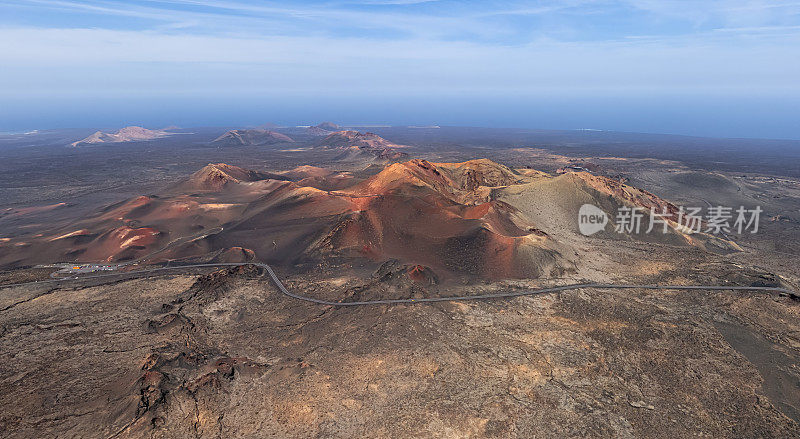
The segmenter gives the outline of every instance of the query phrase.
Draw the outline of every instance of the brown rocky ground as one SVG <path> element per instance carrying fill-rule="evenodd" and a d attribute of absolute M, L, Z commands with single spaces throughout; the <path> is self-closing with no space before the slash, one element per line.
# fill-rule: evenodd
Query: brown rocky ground
<path fill-rule="evenodd" d="M 200 271 L 76 288 L 24 287 L 0 291 L 0 437 L 761 437 L 798 437 L 800 340 L 797 301 L 763 294 L 621 290 L 584 290 L 510 300 L 332 309 L 288 299 L 252 269 L 199 278 Z M 450 275 L 418 265 L 310 267 L 279 273 L 293 291 L 329 299 L 360 300 L 494 292 L 579 281 L 759 285 L 798 284 L 800 244 L 800 181 L 781 170 L 793 168 L 791 161 L 729 163 L 736 160 L 713 153 L 705 167 L 691 153 L 688 160 L 626 157 L 617 147 L 540 149 L 535 142 L 490 147 L 440 142 L 429 148 L 408 137 L 384 134 L 414 156 L 436 163 L 490 157 L 529 178 L 540 180 L 564 167 L 579 166 L 683 205 L 762 205 L 765 209 L 761 233 L 735 239 L 744 251 L 721 256 L 664 242 L 642 242 L 573 236 L 575 206 L 557 210 L 559 196 L 530 197 L 511 189 L 497 194 L 573 250 L 567 254 L 580 263 L 562 279 L 488 281 Z M 214 148 L 184 145 L 184 137 L 172 136 L 153 147 L 116 144 L 113 149 L 66 148 L 2 152 L 3 241 L 74 223 L 110 204 L 144 194 L 157 194 L 209 163 L 223 162 L 285 176 L 322 191 L 341 191 L 380 172 L 374 154 L 343 162 L 342 149 L 306 146 Z M 1 284 L 46 278 L 53 269 L 26 269 L 0 273 Z M 247 261 L 255 256 L 235 242 L 212 260 Z M 204 145 L 221 133 L 196 140 Z M 458 186 L 471 187 L 472 178 L 465 178 Z M 585 190 L 573 192 L 587 202 Z"/>
<path fill-rule="evenodd" d="M 59 290 L 2 289 L 0 347 L 7 355 L 0 367 L 0 428 L 3 437 L 631 437 L 790 437 L 798 435 L 798 359 L 800 355 L 800 304 L 790 298 L 746 293 L 583 290 L 509 300 L 331 309 L 284 297 L 252 268 L 242 266 L 199 277 L 187 274 Z M 538 283 L 524 280 L 474 283 L 405 282 L 395 274 L 420 270 L 391 263 L 370 278 L 349 270 L 333 269 L 303 276 L 282 274 L 293 291 L 330 299 L 464 294 L 533 287 Z M 720 256 L 711 261 L 697 250 L 680 256 L 693 271 L 671 264 L 676 254 L 655 255 L 652 273 L 635 279 L 644 282 L 725 282 L 713 273 L 738 282 L 776 282 L 768 273 L 736 267 Z M 635 259 L 640 249 L 621 250 L 620 260 Z"/>

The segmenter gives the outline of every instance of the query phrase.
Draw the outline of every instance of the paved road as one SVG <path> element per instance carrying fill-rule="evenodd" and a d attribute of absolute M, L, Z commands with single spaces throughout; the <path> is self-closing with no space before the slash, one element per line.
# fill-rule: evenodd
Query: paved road
<path fill-rule="evenodd" d="M 261 263 L 222 263 L 198 264 L 168 267 L 160 267 L 127 272 L 123 272 L 58 279 L 54 279 L 13 284 L 0 285 L 0 289 L 19 286 L 55 283 L 63 283 L 71 281 L 112 277 L 140 277 L 159 272 L 191 268 L 199 268 L 253 265 L 264 269 L 282 294 L 292 298 L 316 304 L 336 307 L 396 304 L 408 304 L 496 299 L 537 295 L 555 292 L 587 288 L 604 289 L 638 289 L 661 290 L 700 290 L 715 291 L 719 290 L 738 291 L 763 291 L 787 294 L 796 298 L 800 297 L 795 291 L 778 287 L 753 286 L 707 285 L 652 285 L 588 283 L 574 284 L 524 291 L 491 294 L 410 299 L 396 299 L 344 302 L 333 302 L 300 295 L 290 292 L 283 284 L 269 265 Z"/>

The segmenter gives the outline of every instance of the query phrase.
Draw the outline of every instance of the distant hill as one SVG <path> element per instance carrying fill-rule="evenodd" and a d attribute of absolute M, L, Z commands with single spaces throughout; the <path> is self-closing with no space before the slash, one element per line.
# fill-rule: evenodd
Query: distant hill
<path fill-rule="evenodd" d="M 81 140 L 71 143 L 70 146 L 75 147 L 105 143 L 118 143 L 134 141 L 142 141 L 151 140 L 172 135 L 173 133 L 169 132 L 168 129 L 152 130 L 137 126 L 129 126 L 119 130 L 115 133 L 107 133 L 99 131 Z"/>
<path fill-rule="evenodd" d="M 353 130 L 345 130 L 332 133 L 320 141 L 317 145 L 328 148 L 337 148 L 344 149 L 354 147 L 368 149 L 399 148 L 403 148 L 406 146 L 393 143 L 373 133 L 367 132 L 361 132 Z"/>
<path fill-rule="evenodd" d="M 323 122 L 319 124 L 315 126 L 315 127 L 326 130 L 332 131 L 336 131 L 340 130 L 340 126 L 334 123 L 330 122 Z"/>
<path fill-rule="evenodd" d="M 274 131 L 259 129 L 248 129 L 244 130 L 230 130 L 213 141 L 212 144 L 222 146 L 252 146 L 269 145 L 281 143 L 291 143 L 295 141 L 288 136 Z"/>
<path fill-rule="evenodd" d="M 191 188 L 203 190 L 219 190 L 229 184 L 236 184 L 244 182 L 252 182 L 270 179 L 277 180 L 289 180 L 289 178 L 278 174 L 259 172 L 245 169 L 235 166 L 222 163 L 208 165 L 193 174 L 183 186 L 185 188 Z"/>
<path fill-rule="evenodd" d="M 408 154 L 399 150 L 408 146 L 393 143 L 373 133 L 350 130 L 333 132 L 317 143 L 318 147 L 337 149 L 342 150 L 342 154 L 337 157 L 337 160 L 348 161 L 367 159 L 392 160 L 406 158 Z"/>
<path fill-rule="evenodd" d="M 311 135 L 318 136 L 326 136 L 340 130 L 340 126 L 331 122 L 322 122 L 320 124 L 306 128 L 306 133 Z"/>

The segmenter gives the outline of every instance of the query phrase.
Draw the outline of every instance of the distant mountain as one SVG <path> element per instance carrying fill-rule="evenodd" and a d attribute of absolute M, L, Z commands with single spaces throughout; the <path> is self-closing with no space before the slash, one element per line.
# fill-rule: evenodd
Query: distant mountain
<path fill-rule="evenodd" d="M 248 170 L 235 166 L 222 163 L 208 165 L 193 174 L 184 185 L 184 187 L 205 190 L 219 190 L 229 184 L 236 184 L 244 182 L 252 182 L 270 179 L 275 180 L 289 180 L 289 178 L 281 175 Z"/>
<path fill-rule="evenodd" d="M 394 148 L 367 148 L 354 146 L 347 148 L 343 148 L 342 153 L 335 157 L 335 160 L 345 162 L 383 162 L 401 160 L 410 157 L 407 153 L 398 150 Z"/>
<path fill-rule="evenodd" d="M 355 147 L 360 148 L 372 149 L 393 148 L 402 148 L 406 146 L 395 144 L 373 133 L 367 132 L 361 132 L 353 130 L 344 130 L 332 133 L 320 141 L 317 145 L 328 148 L 338 148 L 342 149 Z"/>
<path fill-rule="evenodd" d="M 356 180 L 352 173 L 348 172 L 342 172 L 313 166 L 303 165 L 288 171 L 280 172 L 280 175 L 287 177 L 296 182 L 299 186 L 310 187 L 326 191 L 339 190 L 353 185 Z"/>
<path fill-rule="evenodd" d="M 223 146 L 248 146 L 269 145 L 281 143 L 290 143 L 295 141 L 293 139 L 283 134 L 268 130 L 258 129 L 248 129 L 244 130 L 230 130 L 213 141 L 212 144 Z"/>
<path fill-rule="evenodd" d="M 166 129 L 152 130 L 137 126 L 129 126 L 119 130 L 115 133 L 107 133 L 99 131 L 81 140 L 71 143 L 70 146 L 75 147 L 105 143 L 118 143 L 134 141 L 146 141 L 168 136 L 173 134 Z"/>
<path fill-rule="evenodd" d="M 318 147 L 337 149 L 342 150 L 342 154 L 336 159 L 346 161 L 365 159 L 393 160 L 405 158 L 409 155 L 399 150 L 408 146 L 393 143 L 381 137 L 376 134 L 367 132 L 363 133 L 352 130 L 345 130 L 332 133 L 317 143 Z"/>
<path fill-rule="evenodd" d="M 316 136 L 326 136 L 340 130 L 340 128 L 338 125 L 331 122 L 323 122 L 315 126 L 311 126 L 306 129 L 306 133 Z"/>
<path fill-rule="evenodd" d="M 334 123 L 330 122 L 323 122 L 319 124 L 315 126 L 315 127 L 326 130 L 332 131 L 336 131 L 340 130 L 340 126 Z"/>

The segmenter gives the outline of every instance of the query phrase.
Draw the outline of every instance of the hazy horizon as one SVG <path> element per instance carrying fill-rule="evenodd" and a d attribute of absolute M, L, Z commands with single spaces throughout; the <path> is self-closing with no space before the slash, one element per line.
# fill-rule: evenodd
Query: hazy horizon
<path fill-rule="evenodd" d="M 709 136 L 800 139 L 800 50 L 800 4 L 780 1 L 733 0 L 656 2 L 648 0 L 503 1 L 395 0 L 256 1 L 242 0 L 7 0 L 0 5 L 0 56 L 5 66 L 0 72 L 0 131 L 72 127 L 107 127 L 133 124 L 236 125 L 326 120 L 399 125 L 431 124 L 558 129 L 596 129 Z"/>
<path fill-rule="evenodd" d="M 768 100 L 724 97 L 715 97 L 691 103 L 687 97 L 662 97 L 654 104 L 654 98 L 591 97 L 547 97 L 511 97 L 485 98 L 451 97 L 355 99 L 343 102 L 339 97 L 284 98 L 281 102 L 273 98 L 227 99 L 199 98 L 151 99 L 145 98 L 121 100 L 113 98 L 73 101 L 52 99 L 44 110 L 25 102 L 13 103 L 0 110 L 0 132 L 17 132 L 52 129 L 114 129 L 133 124 L 153 128 L 174 125 L 185 127 L 216 127 L 256 126 L 271 123 L 286 126 L 311 125 L 324 121 L 332 121 L 344 125 L 359 125 L 426 126 L 430 125 L 559 130 L 595 129 L 609 131 L 669 134 L 723 138 L 800 139 L 796 115 L 800 113 L 800 105 L 776 97 Z"/>

